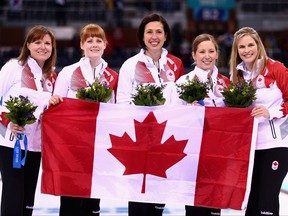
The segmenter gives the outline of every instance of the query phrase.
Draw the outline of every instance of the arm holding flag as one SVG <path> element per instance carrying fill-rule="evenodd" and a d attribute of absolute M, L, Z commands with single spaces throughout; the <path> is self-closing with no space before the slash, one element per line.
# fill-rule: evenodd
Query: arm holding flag
<path fill-rule="evenodd" d="M 231 79 L 233 83 L 252 82 L 256 90 L 256 99 L 251 105 L 252 110 L 251 115 L 259 120 L 257 135 L 255 157 L 250 196 L 245 215 L 252 216 L 260 214 L 279 215 L 279 196 L 282 183 L 288 171 L 288 135 L 287 131 L 288 119 L 287 112 L 288 114 L 288 70 L 283 64 L 268 57 L 265 48 L 259 35 L 255 29 L 248 27 L 243 27 L 237 31 L 234 35 L 231 57 L 230 62 Z M 269 185 L 269 190 L 266 189 Z"/>

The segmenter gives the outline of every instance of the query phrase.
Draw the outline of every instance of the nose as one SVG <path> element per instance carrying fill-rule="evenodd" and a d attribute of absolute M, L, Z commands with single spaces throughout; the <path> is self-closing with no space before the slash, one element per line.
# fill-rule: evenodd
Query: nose
<path fill-rule="evenodd" d="M 244 50 L 245 53 L 249 52 L 250 48 L 249 50 L 249 47 L 245 47 Z"/>
<path fill-rule="evenodd" d="M 209 52 L 206 52 L 205 54 L 205 58 L 210 58 L 210 56 Z"/>
<path fill-rule="evenodd" d="M 93 47 L 96 47 L 98 44 L 95 40 L 92 44 Z"/>
<path fill-rule="evenodd" d="M 43 50 L 45 47 L 45 43 L 41 43 L 40 46 Z"/>
<path fill-rule="evenodd" d="M 157 34 L 155 33 L 157 32 L 153 32 L 152 34 L 152 38 L 155 38 Z"/>

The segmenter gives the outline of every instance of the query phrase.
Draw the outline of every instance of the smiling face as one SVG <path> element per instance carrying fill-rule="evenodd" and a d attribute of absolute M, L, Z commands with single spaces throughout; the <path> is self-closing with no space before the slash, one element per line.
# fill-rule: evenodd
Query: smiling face
<path fill-rule="evenodd" d="M 208 40 L 206 41 L 204 41 L 198 44 L 196 51 L 194 51 L 192 52 L 192 56 L 196 63 L 196 66 L 204 70 L 213 70 L 213 68 L 215 64 L 218 57 L 218 53 L 214 43 L 212 41 Z"/>
<path fill-rule="evenodd" d="M 30 52 L 30 56 L 36 61 L 41 68 L 42 68 L 46 60 L 49 59 L 52 53 L 52 40 L 49 34 L 46 34 L 41 38 L 32 42 L 27 44 L 27 48 L 28 48 Z"/>
<path fill-rule="evenodd" d="M 239 56 L 242 60 L 247 68 L 247 69 L 251 71 L 254 63 L 257 57 L 258 46 L 257 45 L 255 41 L 250 35 L 247 35 L 239 39 L 237 48 Z"/>
<path fill-rule="evenodd" d="M 143 40 L 145 44 L 148 51 L 152 51 L 161 50 L 165 41 L 166 41 L 166 37 L 163 25 L 161 22 L 157 21 L 153 21 L 148 23 L 147 23 L 146 27 L 145 25 Z"/>
<path fill-rule="evenodd" d="M 84 56 L 89 58 L 92 59 L 97 59 L 101 58 L 103 54 L 106 47 L 106 44 L 104 40 L 99 37 L 88 37 L 84 42 L 80 44 L 82 51 L 83 49 Z"/>

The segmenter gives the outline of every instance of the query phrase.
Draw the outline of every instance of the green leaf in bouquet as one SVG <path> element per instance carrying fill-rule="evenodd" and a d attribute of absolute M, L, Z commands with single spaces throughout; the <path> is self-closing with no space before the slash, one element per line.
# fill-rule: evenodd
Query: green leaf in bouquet
<path fill-rule="evenodd" d="M 179 94 L 179 98 L 187 102 L 188 103 L 193 103 L 194 101 L 198 101 L 202 100 L 206 97 L 209 90 L 209 86 L 208 82 L 201 82 L 198 77 L 198 76 L 195 75 L 193 79 L 190 80 L 188 75 L 186 78 L 186 82 L 182 84 L 177 84 L 177 91 Z"/>
<path fill-rule="evenodd" d="M 87 100 L 97 102 L 107 102 L 111 99 L 112 95 L 112 89 L 109 88 L 109 86 L 106 86 L 101 83 L 100 83 L 98 79 L 96 79 L 95 82 L 84 88 L 79 88 L 76 93 L 76 98 L 84 100 Z"/>
<path fill-rule="evenodd" d="M 9 101 L 8 99 L 5 103 L 5 107 L 10 111 L 4 115 L 7 118 L 13 123 L 23 127 L 27 124 L 31 124 L 35 122 L 36 118 L 33 113 L 34 113 L 37 107 L 32 104 L 28 98 L 21 95 L 18 97 L 14 97 L 10 96 Z"/>
<path fill-rule="evenodd" d="M 235 83 L 237 84 L 230 83 L 228 87 L 229 88 L 224 88 L 222 94 L 224 98 L 223 100 L 227 107 L 231 107 L 244 108 L 248 107 L 252 104 L 255 99 L 256 101 L 256 90 L 253 85 L 252 81 L 245 81 L 242 83 Z"/>
<path fill-rule="evenodd" d="M 163 89 L 164 89 L 166 85 L 157 86 L 157 85 L 149 83 L 150 84 L 138 84 L 135 90 L 136 90 L 136 93 L 132 95 L 132 101 L 135 105 L 144 106 L 153 106 L 162 105 L 164 104 L 166 100 L 163 95 Z"/>

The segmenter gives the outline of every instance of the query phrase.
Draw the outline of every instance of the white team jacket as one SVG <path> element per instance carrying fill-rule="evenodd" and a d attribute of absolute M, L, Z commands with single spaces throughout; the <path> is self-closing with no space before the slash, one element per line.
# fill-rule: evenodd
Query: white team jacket
<path fill-rule="evenodd" d="M 34 59 L 29 58 L 27 63 L 32 73 L 31 77 L 23 74 L 24 67 L 20 65 L 16 59 L 13 59 L 7 62 L 2 68 L 0 72 L 0 98 L 3 97 L 2 101 L 2 105 L 5 105 L 5 101 L 10 98 L 9 96 L 15 97 L 21 95 L 25 97 L 28 96 L 29 99 L 33 104 L 38 106 L 34 114 L 38 120 L 34 123 L 25 126 L 25 133 L 27 137 L 28 141 L 28 150 L 31 151 L 41 152 L 41 126 L 40 122 L 41 114 L 47 106 L 53 90 L 53 83 L 49 82 L 44 82 L 43 84 L 42 69 L 38 65 Z M 0 124 L 0 145 L 9 147 L 14 148 L 15 141 L 15 137 L 9 140 L 11 132 L 8 126 L 7 128 L 2 124 Z M 37 90 L 29 88 L 29 85 L 34 85 L 35 82 Z M 27 86 L 23 85 L 23 80 L 28 80 Z M 2 111 L 8 112 L 8 110 L 2 106 Z M 52 82 L 55 82 L 55 79 L 53 78 Z M 24 149 L 22 145 L 22 149 Z"/>

